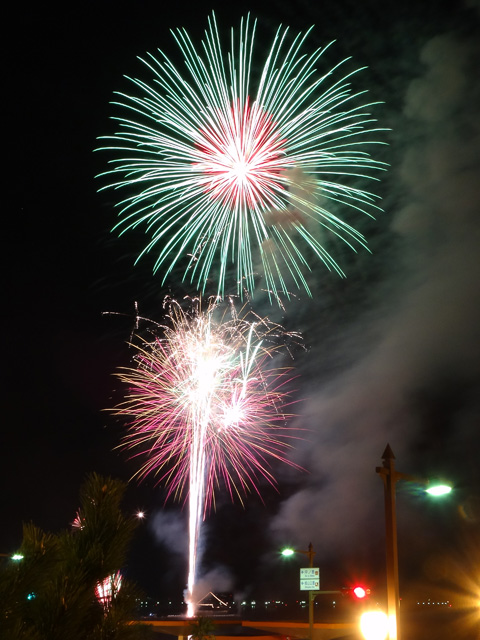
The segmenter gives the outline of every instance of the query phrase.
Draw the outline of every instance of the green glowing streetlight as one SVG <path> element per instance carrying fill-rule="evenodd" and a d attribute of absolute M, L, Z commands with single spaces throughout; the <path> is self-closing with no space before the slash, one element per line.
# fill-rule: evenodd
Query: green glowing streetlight
<path fill-rule="evenodd" d="M 434 485 L 426 489 L 425 492 L 435 497 L 449 494 L 452 490 L 452 487 L 449 486 L 444 484 L 437 484 L 439 485 Z"/>
<path fill-rule="evenodd" d="M 313 567 L 313 558 L 316 552 L 313 549 L 312 543 L 309 543 L 308 550 L 304 550 L 289 548 L 290 547 L 285 548 L 281 551 L 281 555 L 285 557 L 291 556 L 297 553 L 300 553 L 308 556 L 309 560 L 309 567 Z"/>
<path fill-rule="evenodd" d="M 302 550 L 289 548 L 285 548 L 281 551 L 281 555 L 285 557 L 291 556 L 297 553 L 300 553 L 308 556 L 309 560 L 309 567 L 313 569 L 313 559 L 316 552 L 314 551 L 312 543 L 309 543 L 308 550 Z M 320 592 L 316 591 L 309 590 L 309 604 L 308 608 L 309 612 L 309 640 L 313 640 L 313 628 L 314 624 L 313 605 L 316 595 Z"/>
<path fill-rule="evenodd" d="M 376 471 L 382 479 L 384 484 L 386 533 L 386 565 L 387 587 L 387 600 L 388 636 L 389 640 L 400 640 L 400 607 L 399 584 L 398 553 L 396 511 L 396 483 L 401 480 L 427 485 L 425 492 L 435 497 L 449 494 L 452 488 L 444 484 L 438 484 L 432 485 L 427 481 L 400 472 L 395 469 L 395 457 L 391 448 L 388 444 L 382 456 L 383 467 L 376 467 Z"/>
<path fill-rule="evenodd" d="M 18 554 L 18 553 L 11 555 L 13 554 L 0 553 L 0 557 L 5 557 L 10 559 L 11 560 L 15 561 L 19 561 L 23 559 L 25 557 L 21 554 Z"/>

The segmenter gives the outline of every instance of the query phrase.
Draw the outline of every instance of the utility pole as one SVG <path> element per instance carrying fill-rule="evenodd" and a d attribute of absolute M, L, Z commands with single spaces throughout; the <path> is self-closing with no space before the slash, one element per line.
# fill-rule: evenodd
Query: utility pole
<path fill-rule="evenodd" d="M 309 640 L 313 640 L 314 614 L 314 610 L 313 608 L 316 595 L 323 592 L 316 590 L 308 589 L 309 594 L 308 598 L 309 620 Z M 312 569 L 313 567 L 313 560 L 316 552 L 314 550 L 311 541 L 308 546 L 308 550 L 304 550 L 287 548 L 282 551 L 282 555 L 287 556 L 293 555 L 295 553 L 301 553 L 307 556 L 309 560 L 309 568 Z"/>
<path fill-rule="evenodd" d="M 376 467 L 376 471 L 382 478 L 384 485 L 385 509 L 386 541 L 386 566 L 387 588 L 387 611 L 389 635 L 388 640 L 400 640 L 400 607 L 399 584 L 398 551 L 396 514 L 396 481 L 404 475 L 395 471 L 395 457 L 388 443 L 382 456 L 383 462 L 383 467 Z"/>
<path fill-rule="evenodd" d="M 317 592 L 310 590 L 309 593 L 309 639 L 313 640 L 314 613 L 314 602 Z M 307 554 L 309 559 L 309 567 L 312 568 L 313 566 L 313 559 L 316 552 L 313 549 L 311 541 L 308 546 Z"/>

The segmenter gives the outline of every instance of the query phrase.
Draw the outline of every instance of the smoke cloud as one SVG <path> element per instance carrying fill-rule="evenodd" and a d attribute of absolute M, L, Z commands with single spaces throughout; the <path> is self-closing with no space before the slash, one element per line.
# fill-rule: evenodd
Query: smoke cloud
<path fill-rule="evenodd" d="M 384 263 L 384 279 L 371 293 L 365 309 L 336 339 L 332 370 L 307 386 L 299 424 L 312 430 L 309 443 L 297 453 L 299 462 L 311 472 L 306 486 L 283 502 L 270 528 L 274 538 L 302 545 L 318 539 L 320 558 L 352 546 L 370 545 L 377 544 L 383 530 L 382 486 L 374 471 L 384 447 L 389 441 L 403 471 L 425 472 L 427 463 L 438 464 L 445 453 L 465 450 L 479 426 L 480 408 L 475 392 L 480 381 L 480 187 L 480 128 L 478 90 L 479 47 L 476 42 L 460 41 L 450 34 L 432 38 L 421 50 L 417 77 L 410 82 L 404 101 L 404 112 L 392 131 L 390 183 L 394 190 L 386 201 L 398 203 L 384 213 L 392 221 L 384 239 L 390 247 L 393 239 L 399 251 Z M 309 359 L 321 370 L 325 345 L 315 341 L 315 325 L 304 338 L 311 344 Z M 440 404 L 442 416 L 432 415 Z M 466 464 L 474 465 L 473 459 L 466 454 Z"/>
<path fill-rule="evenodd" d="M 151 528 L 157 542 L 164 544 L 170 551 L 183 555 L 185 554 L 185 549 L 188 548 L 188 528 L 187 528 L 184 514 L 175 512 L 162 510 L 154 513 L 151 524 Z"/>

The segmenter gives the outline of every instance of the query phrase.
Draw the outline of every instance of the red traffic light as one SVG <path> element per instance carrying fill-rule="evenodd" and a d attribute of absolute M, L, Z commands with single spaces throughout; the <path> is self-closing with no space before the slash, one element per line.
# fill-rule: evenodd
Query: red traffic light
<path fill-rule="evenodd" d="M 353 584 L 353 586 L 345 587 L 342 588 L 342 594 L 350 597 L 356 600 L 361 600 L 369 597 L 371 593 L 371 589 L 360 584 Z"/>
<path fill-rule="evenodd" d="M 370 593 L 370 589 L 364 589 L 366 588 L 359 585 L 356 585 L 358 586 L 352 588 L 352 592 L 354 596 L 360 600 L 366 596 Z"/>

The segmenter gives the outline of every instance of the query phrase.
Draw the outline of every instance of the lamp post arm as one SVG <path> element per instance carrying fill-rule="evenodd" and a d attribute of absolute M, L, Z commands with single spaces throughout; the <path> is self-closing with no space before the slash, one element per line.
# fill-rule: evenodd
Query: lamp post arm
<path fill-rule="evenodd" d="M 313 547 L 312 543 L 309 543 L 308 548 L 307 550 L 295 549 L 294 549 L 290 551 L 289 549 L 289 556 L 292 552 L 295 553 L 300 553 L 306 555 L 309 559 L 309 567 L 312 568 L 313 566 L 313 559 L 316 553 L 313 548 Z"/>

